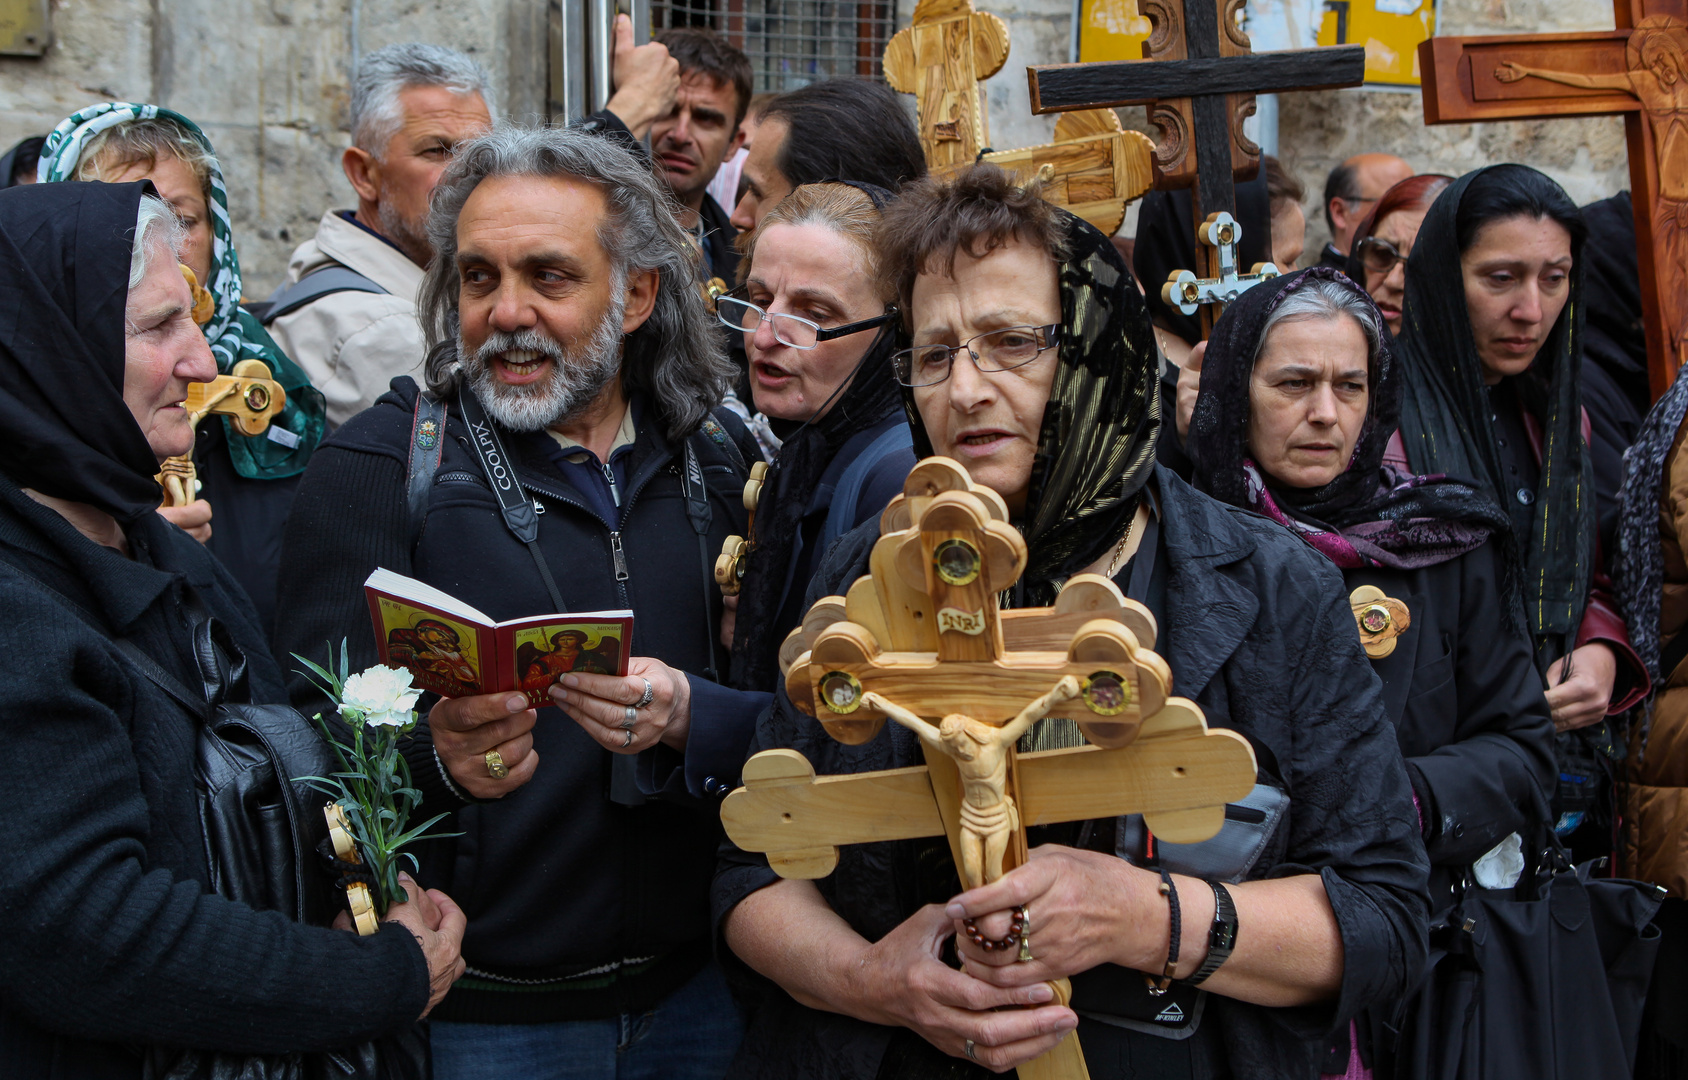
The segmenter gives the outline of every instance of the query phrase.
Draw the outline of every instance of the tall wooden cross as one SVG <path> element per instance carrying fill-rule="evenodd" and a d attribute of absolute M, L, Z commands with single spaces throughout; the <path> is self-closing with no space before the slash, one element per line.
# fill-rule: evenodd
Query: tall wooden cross
<path fill-rule="evenodd" d="M 925 752 L 926 766 L 817 778 L 810 762 L 794 749 L 764 750 L 744 764 L 744 785 L 724 801 L 721 821 L 740 849 L 763 853 L 782 878 L 819 879 L 834 872 L 842 845 L 947 835 L 965 887 L 992 881 L 1027 859 L 1025 827 L 1141 813 L 1154 834 L 1175 843 L 1199 843 L 1220 831 L 1226 802 L 1244 797 L 1256 780 L 1254 755 L 1246 739 L 1226 730 L 1208 731 L 1199 706 L 1169 695 L 1171 671 L 1154 651 L 1154 616 L 1099 575 L 1079 575 L 1064 585 L 1053 607 L 999 611 L 996 598 L 1025 568 L 1026 548 L 995 491 L 973 485 L 957 461 L 929 457 L 911 472 L 901 496 L 886 509 L 870 568 L 843 596 L 818 601 L 782 649 L 787 693 L 798 709 L 818 719 L 834 739 L 854 746 L 876 737 L 888 719 L 915 730 Z M 1074 721 L 1091 745 L 1019 755 L 1012 746 L 1019 732 L 1045 715 Z M 1075 1038 L 1019 1070 L 1022 1080 L 1076 1080 L 1088 1076 Z M 1056 1000 L 1069 1000 L 1063 979 Z"/>
<path fill-rule="evenodd" d="M 1360 45 L 1252 53 L 1250 40 L 1239 24 L 1245 0 L 1142 0 L 1139 6 L 1154 28 L 1144 46 L 1145 60 L 1036 66 L 1028 69 L 1032 111 L 1039 114 L 1125 105 L 1148 105 L 1150 119 L 1159 130 L 1154 161 L 1156 189 L 1194 187 L 1192 227 L 1201 227 L 1213 213 L 1236 213 L 1233 181 L 1253 178 L 1259 166 L 1260 147 L 1244 135 L 1243 120 L 1255 112 L 1254 95 L 1361 85 L 1364 79 L 1365 49 Z M 1207 248 L 1203 276 L 1217 277 L 1215 249 Z"/>
<path fill-rule="evenodd" d="M 1688 3 L 1683 0 L 1614 0 L 1616 30 L 1608 32 L 1428 39 L 1419 48 L 1425 118 L 1428 124 L 1620 114 L 1625 117 L 1651 389 L 1655 399 L 1665 391 L 1688 356 Z"/>
<path fill-rule="evenodd" d="M 1125 204 L 1148 190 L 1152 182 L 1152 143 L 1140 133 L 1124 131 L 1112 109 L 1096 109 L 1061 117 L 1052 143 L 1009 151 L 991 151 L 987 111 L 978 84 L 1001 69 L 1010 51 L 1007 25 L 994 14 L 975 11 L 970 0 L 919 0 L 910 24 L 889 41 L 882 60 L 886 81 L 896 90 L 916 96 L 917 128 L 929 168 L 940 177 L 984 159 L 1016 175 L 1020 180 L 1041 179 L 1045 199 L 1064 207 L 1111 235 L 1123 220 Z"/>

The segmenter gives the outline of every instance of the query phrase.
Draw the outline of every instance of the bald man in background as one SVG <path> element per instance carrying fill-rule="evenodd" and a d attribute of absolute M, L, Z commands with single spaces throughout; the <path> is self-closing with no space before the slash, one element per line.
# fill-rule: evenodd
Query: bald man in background
<path fill-rule="evenodd" d="M 1363 153 L 1349 158 L 1332 170 L 1328 177 L 1324 193 L 1324 214 L 1332 239 L 1323 248 L 1319 265 L 1344 270 L 1355 231 L 1378 200 L 1390 187 L 1414 174 L 1412 167 L 1398 156 L 1381 153 Z"/>

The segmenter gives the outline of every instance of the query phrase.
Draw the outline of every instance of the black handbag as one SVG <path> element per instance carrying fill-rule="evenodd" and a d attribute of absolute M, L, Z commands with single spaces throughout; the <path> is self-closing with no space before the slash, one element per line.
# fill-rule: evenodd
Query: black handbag
<path fill-rule="evenodd" d="M 260 910 L 278 910 L 299 922 L 326 927 L 334 915 L 333 893 L 314 853 L 327 835 L 321 794 L 295 778 L 330 775 L 339 767 L 319 732 L 292 706 L 247 704 L 245 658 L 223 627 L 190 592 L 184 607 L 191 620 L 193 654 L 203 682 L 196 696 L 130 640 L 118 639 L 117 646 L 132 666 L 200 720 L 195 767 L 196 791 L 213 887 L 219 895 Z M 143 1058 L 143 1080 L 426 1080 L 431 1071 L 426 1027 L 419 1022 L 405 1031 L 352 1047 L 328 1051 L 251 1055 L 149 1046 Z"/>
<path fill-rule="evenodd" d="M 1390 1075 L 1418 1080 L 1584 1080 L 1632 1075 L 1645 997 L 1661 937 L 1651 922 L 1666 892 L 1645 882 L 1592 876 L 1604 859 L 1573 866 L 1563 845 L 1549 832 L 1550 844 L 1536 873 L 1511 890 L 1487 890 L 1468 885 L 1443 924 L 1432 928 L 1429 976 L 1403 1008 Z"/>

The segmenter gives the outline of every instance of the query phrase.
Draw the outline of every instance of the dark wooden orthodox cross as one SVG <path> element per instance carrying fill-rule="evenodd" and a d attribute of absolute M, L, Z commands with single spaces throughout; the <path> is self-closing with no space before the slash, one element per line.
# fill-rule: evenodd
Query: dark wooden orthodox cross
<path fill-rule="evenodd" d="M 1032 111 L 1038 114 L 1124 105 L 1148 105 L 1150 119 L 1160 131 L 1154 159 L 1155 187 L 1161 190 L 1194 186 L 1194 227 L 1216 212 L 1236 213 L 1232 181 L 1253 178 L 1259 166 L 1260 148 L 1243 134 L 1243 120 L 1255 111 L 1254 94 L 1359 86 L 1364 80 L 1365 46 L 1336 46 L 1253 54 L 1249 38 L 1238 24 L 1245 0 L 1143 0 L 1139 8 L 1154 27 L 1143 48 L 1145 60 L 1036 66 L 1028 69 Z"/>
<path fill-rule="evenodd" d="M 1688 0 L 1614 0 L 1616 29 L 1610 32 L 1431 38 L 1419 46 L 1425 121 L 1430 124 L 1608 115 L 1625 117 L 1651 389 L 1655 398 L 1662 394 L 1688 356 Z"/>

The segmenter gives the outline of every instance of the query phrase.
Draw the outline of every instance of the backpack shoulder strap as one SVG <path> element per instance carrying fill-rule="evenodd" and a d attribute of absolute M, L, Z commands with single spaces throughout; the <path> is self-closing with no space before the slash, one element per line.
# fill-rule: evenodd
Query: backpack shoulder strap
<path fill-rule="evenodd" d="M 425 521 L 432 484 L 443 454 L 447 406 L 444 401 L 433 397 L 428 391 L 419 388 L 416 399 L 408 453 L 407 492 L 411 526 L 412 544 L 419 537 Z"/>
<path fill-rule="evenodd" d="M 901 449 L 912 447 L 912 436 L 906 424 L 897 424 L 878 436 L 845 470 L 834 491 L 820 539 L 819 550 L 823 552 L 835 541 L 856 524 L 855 517 L 862 489 L 875 468 L 884 460 Z"/>
<path fill-rule="evenodd" d="M 305 275 L 298 281 L 279 290 L 270 300 L 268 308 L 261 317 L 262 324 L 267 326 L 280 317 L 291 313 L 321 297 L 335 293 L 351 291 L 375 294 L 388 294 L 386 290 L 367 277 L 343 265 L 333 264 Z"/>

